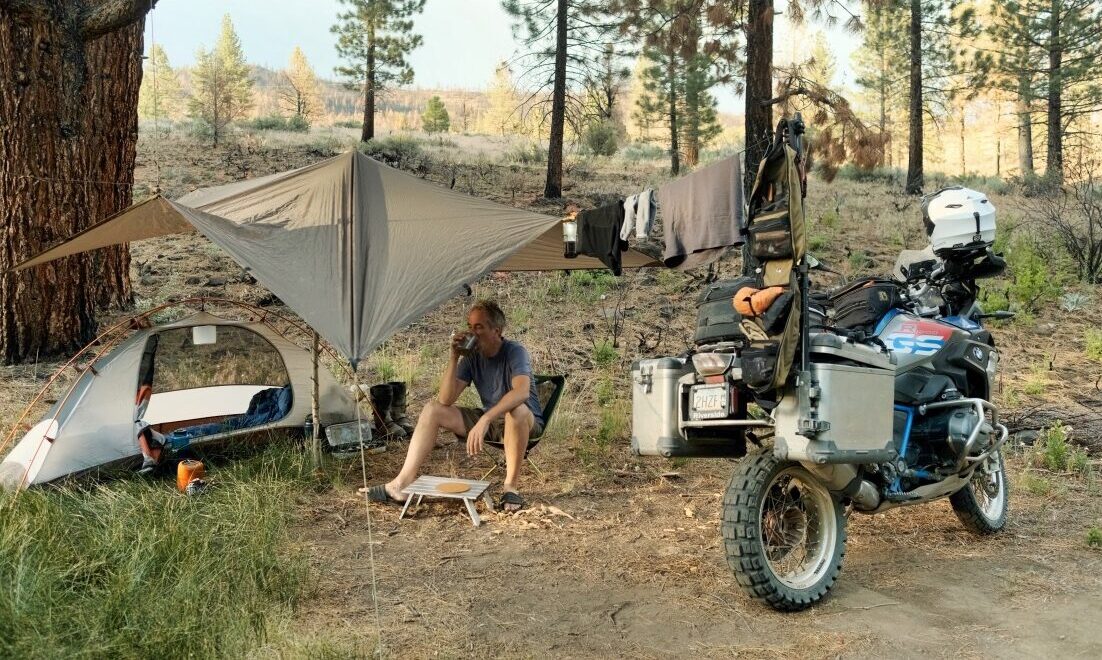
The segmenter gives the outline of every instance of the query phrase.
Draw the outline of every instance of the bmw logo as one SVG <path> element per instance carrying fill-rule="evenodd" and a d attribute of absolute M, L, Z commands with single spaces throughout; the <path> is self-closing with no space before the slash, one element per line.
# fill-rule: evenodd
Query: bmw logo
<path fill-rule="evenodd" d="M 984 357 L 983 351 L 978 347 L 972 347 L 972 353 L 977 361 L 983 361 Z"/>

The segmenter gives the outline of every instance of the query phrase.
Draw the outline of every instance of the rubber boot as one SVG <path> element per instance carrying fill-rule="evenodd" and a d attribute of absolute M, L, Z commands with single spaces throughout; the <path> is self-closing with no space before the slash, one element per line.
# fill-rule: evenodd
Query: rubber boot
<path fill-rule="evenodd" d="M 394 381 L 387 383 L 391 386 L 393 397 L 390 408 L 391 416 L 395 423 L 403 429 L 407 435 L 412 436 L 414 427 L 409 418 L 407 412 L 407 387 L 405 383 L 400 381 Z"/>
<path fill-rule="evenodd" d="M 370 387 L 371 397 L 374 407 L 382 418 L 383 428 L 380 430 L 383 434 L 400 439 L 405 439 L 407 435 L 403 428 L 395 424 L 391 415 L 391 407 L 393 400 L 393 390 L 389 384 L 381 384 Z"/>

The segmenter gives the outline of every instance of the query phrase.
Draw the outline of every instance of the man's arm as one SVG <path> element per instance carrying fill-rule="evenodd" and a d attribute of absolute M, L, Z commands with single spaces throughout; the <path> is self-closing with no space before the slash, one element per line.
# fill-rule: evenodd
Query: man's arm
<path fill-rule="evenodd" d="M 531 379 L 529 375 L 516 375 L 511 380 L 511 390 L 501 397 L 497 404 L 486 411 L 482 417 L 488 423 L 502 417 L 507 412 L 527 402 L 530 395 Z"/>
<path fill-rule="evenodd" d="M 460 355 L 457 349 L 456 338 L 453 337 L 448 363 L 442 378 L 439 394 L 437 398 L 440 403 L 446 406 L 454 405 L 459 396 L 468 385 L 470 380 L 465 380 L 457 376 Z"/>

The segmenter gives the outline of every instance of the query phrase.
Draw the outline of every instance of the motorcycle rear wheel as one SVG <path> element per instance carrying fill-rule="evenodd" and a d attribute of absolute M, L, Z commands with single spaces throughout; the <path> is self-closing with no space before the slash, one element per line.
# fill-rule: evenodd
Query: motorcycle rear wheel
<path fill-rule="evenodd" d="M 1000 448 L 989 460 L 990 471 L 985 472 L 982 467 L 976 469 L 971 480 L 964 488 L 950 496 L 950 502 L 955 513 L 965 527 L 976 534 L 987 535 L 997 533 L 1005 527 L 1008 508 L 1008 486 L 1002 452 Z"/>
<path fill-rule="evenodd" d="M 804 468 L 797 463 L 775 459 L 771 448 L 766 447 L 746 457 L 729 482 L 724 498 L 721 528 L 727 561 L 741 587 L 752 597 L 780 611 L 800 611 L 817 603 L 830 591 L 841 569 L 846 540 L 846 522 L 840 502 Z"/>

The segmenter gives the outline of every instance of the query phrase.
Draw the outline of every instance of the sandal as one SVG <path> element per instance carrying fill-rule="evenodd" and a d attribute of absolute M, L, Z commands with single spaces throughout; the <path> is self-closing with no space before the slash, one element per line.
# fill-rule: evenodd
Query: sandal
<path fill-rule="evenodd" d="M 526 501 L 519 493 L 512 491 L 507 491 L 502 494 L 498 501 L 498 509 L 508 513 L 514 513 L 523 509 L 526 507 Z M 515 508 L 507 508 L 508 505 Z"/>
<path fill-rule="evenodd" d="M 366 494 L 369 501 L 384 504 L 401 505 L 405 504 L 405 500 L 399 500 L 392 497 L 386 490 L 384 484 L 377 484 L 366 489 Z M 364 489 L 360 488 L 359 492 L 364 494 Z"/>

